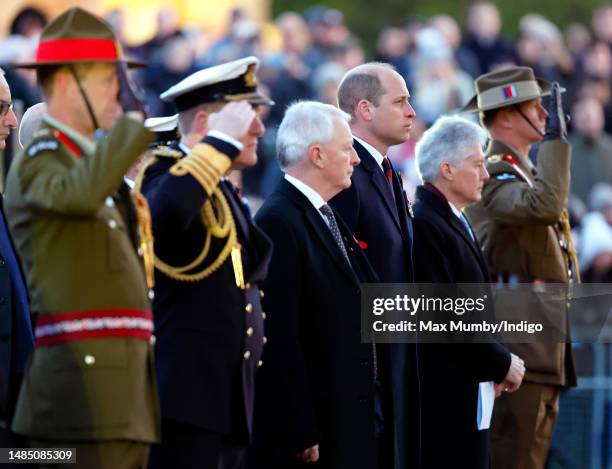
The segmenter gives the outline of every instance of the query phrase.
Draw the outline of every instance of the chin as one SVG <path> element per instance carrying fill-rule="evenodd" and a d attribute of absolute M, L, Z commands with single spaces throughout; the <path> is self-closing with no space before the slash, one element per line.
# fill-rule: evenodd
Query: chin
<path fill-rule="evenodd" d="M 247 153 L 242 153 L 234 160 L 232 165 L 232 169 L 239 169 L 237 170 L 248 168 L 256 165 L 258 160 L 256 152 L 255 151 Z"/>

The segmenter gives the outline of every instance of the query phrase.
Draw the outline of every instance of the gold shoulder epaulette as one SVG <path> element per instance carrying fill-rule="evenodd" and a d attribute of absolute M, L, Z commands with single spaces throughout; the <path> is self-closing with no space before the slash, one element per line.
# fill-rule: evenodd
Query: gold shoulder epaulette
<path fill-rule="evenodd" d="M 184 155 L 179 151 L 174 149 L 169 146 L 161 145 L 152 150 L 152 155 L 156 157 L 162 157 L 175 159 L 179 159 Z"/>

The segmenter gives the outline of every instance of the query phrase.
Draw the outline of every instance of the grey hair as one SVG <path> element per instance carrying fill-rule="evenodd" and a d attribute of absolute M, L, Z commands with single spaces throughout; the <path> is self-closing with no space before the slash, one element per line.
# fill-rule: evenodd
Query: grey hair
<path fill-rule="evenodd" d="M 290 105 L 286 111 L 277 133 L 276 148 L 280 166 L 284 169 L 302 161 L 306 156 L 310 146 L 329 142 L 333 137 L 333 118 L 340 118 L 348 123 L 351 119 L 350 115 L 331 105 L 313 101 L 300 101 Z"/>
<path fill-rule="evenodd" d="M 5 75 L 5 71 L 0 67 L 0 76 L 4 76 Z"/>
<path fill-rule="evenodd" d="M 18 141 L 22 148 L 26 147 L 32 139 L 33 134 L 40 128 L 43 117 L 46 113 L 47 107 L 43 101 L 39 103 L 35 104 L 26 110 L 21 119 L 18 134 Z"/>
<path fill-rule="evenodd" d="M 438 119 L 431 128 L 424 132 L 423 136 L 416 145 L 416 158 L 417 170 L 422 181 L 425 182 L 434 183 L 439 176 L 441 164 L 446 162 L 458 168 L 471 154 L 475 145 L 485 146 L 487 139 L 487 134 L 481 127 L 474 123 L 458 116 L 443 116 Z"/>
<path fill-rule="evenodd" d="M 379 75 L 380 69 L 396 70 L 391 64 L 379 62 L 371 62 L 355 67 L 347 72 L 342 79 L 338 89 L 338 103 L 340 108 L 355 118 L 355 109 L 360 100 L 364 99 L 370 101 L 374 106 L 378 106 L 380 101 L 381 96 L 387 92 L 382 85 Z"/>

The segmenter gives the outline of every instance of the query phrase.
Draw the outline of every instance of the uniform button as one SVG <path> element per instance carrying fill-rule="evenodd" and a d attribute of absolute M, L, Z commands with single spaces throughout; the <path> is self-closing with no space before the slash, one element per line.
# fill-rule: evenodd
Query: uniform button
<path fill-rule="evenodd" d="M 367 402 L 367 399 L 364 397 L 362 397 L 358 399 L 359 403 L 363 403 L 362 404 Z"/>
<path fill-rule="evenodd" d="M 94 362 L 96 361 L 94 356 L 89 354 L 84 356 L 84 363 L 89 366 L 90 366 L 96 363 Z"/>
<path fill-rule="evenodd" d="M 569 302 L 566 302 L 566 307 L 569 309 L 571 306 L 571 302 L 567 301 Z"/>
<path fill-rule="evenodd" d="M 369 361 L 365 359 L 363 360 L 361 360 L 360 363 L 362 366 L 367 366 L 369 363 Z"/>
<path fill-rule="evenodd" d="M 251 288 L 251 284 L 247 282 L 245 285 L 245 289 L 249 289 Z"/>
<path fill-rule="evenodd" d="M 250 337 L 252 336 L 254 331 L 253 328 L 254 327 L 249 327 L 246 331 L 246 335 Z"/>
<path fill-rule="evenodd" d="M 154 300 L 155 294 L 154 295 L 154 290 L 150 289 L 148 292 L 148 297 L 150 301 Z"/>
<path fill-rule="evenodd" d="M 243 356 L 245 360 L 249 360 L 251 356 L 251 351 L 248 350 L 244 352 Z"/>
<path fill-rule="evenodd" d="M 262 312 L 261 315 L 262 319 L 265 320 L 266 320 L 267 316 L 265 312 Z"/>
<path fill-rule="evenodd" d="M 261 360 L 259 360 L 257 364 L 257 366 L 258 368 L 262 366 L 263 365 L 263 361 Z"/>
<path fill-rule="evenodd" d="M 264 298 L 265 295 L 263 290 L 260 290 L 260 298 Z"/>
<path fill-rule="evenodd" d="M 0 297 L 0 304 L 5 304 L 6 302 L 6 297 Z"/>
<path fill-rule="evenodd" d="M 268 340 L 266 336 L 263 336 L 262 341 L 263 344 L 266 344 Z"/>
<path fill-rule="evenodd" d="M 150 340 L 149 340 L 151 345 L 155 345 L 156 341 L 156 337 L 155 335 L 151 335 Z"/>
<path fill-rule="evenodd" d="M 247 313 L 251 313 L 253 308 L 252 304 L 250 303 L 246 305 L 245 310 Z"/>
<path fill-rule="evenodd" d="M 572 278 L 570 277 L 572 277 L 572 273 L 571 269 L 568 269 L 567 274 L 568 272 L 568 277 Z"/>
<path fill-rule="evenodd" d="M 115 204 L 113 198 L 109 196 L 105 200 L 105 205 L 110 208 L 115 206 Z"/>
<path fill-rule="evenodd" d="M 139 257 L 142 257 L 144 253 L 143 248 L 139 246 L 137 250 L 137 253 Z"/>
<path fill-rule="evenodd" d="M 108 226 L 112 229 L 116 229 L 117 227 L 117 223 L 114 219 L 110 219 L 108 222 Z"/>
<path fill-rule="evenodd" d="M 4 258 L 0 258 L 0 267 L 4 267 L 6 263 L 5 259 Z"/>

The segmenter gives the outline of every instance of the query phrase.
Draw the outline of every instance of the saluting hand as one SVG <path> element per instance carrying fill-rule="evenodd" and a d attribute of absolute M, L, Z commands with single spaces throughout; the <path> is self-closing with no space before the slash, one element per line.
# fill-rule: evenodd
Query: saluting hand
<path fill-rule="evenodd" d="M 225 105 L 220 111 L 210 114 L 208 121 L 208 131 L 212 130 L 219 131 L 235 139 L 240 140 L 246 135 L 256 114 L 252 107 L 248 102 L 244 101 L 231 102 Z"/>
<path fill-rule="evenodd" d="M 551 95 L 547 103 L 546 110 L 548 114 L 544 136 L 544 140 L 552 140 L 559 139 L 567 141 L 567 129 L 566 116 L 563 109 L 561 93 L 561 88 L 558 82 L 553 82 L 551 89 Z"/>

